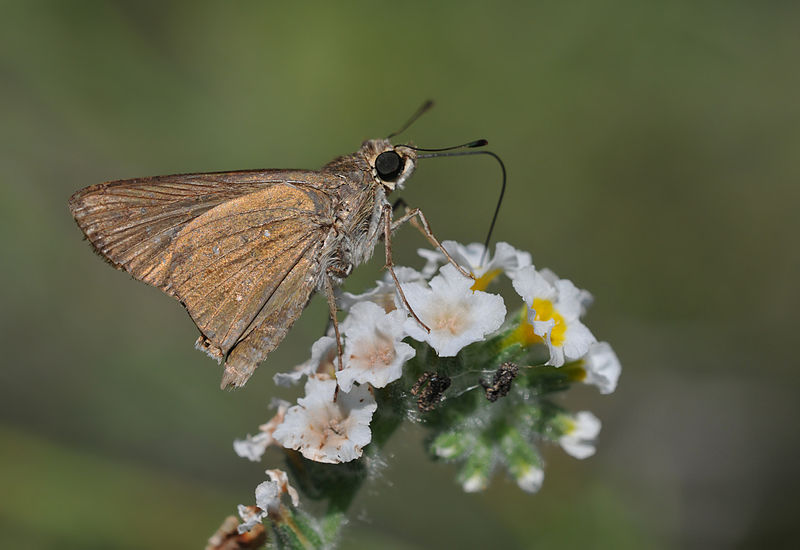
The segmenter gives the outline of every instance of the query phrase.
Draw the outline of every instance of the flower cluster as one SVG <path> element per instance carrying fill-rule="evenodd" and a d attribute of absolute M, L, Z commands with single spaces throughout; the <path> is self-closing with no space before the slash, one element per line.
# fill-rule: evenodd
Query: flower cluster
<path fill-rule="evenodd" d="M 347 314 L 340 325 L 341 343 L 331 331 L 313 344 L 310 359 L 289 372 L 274 375 L 278 386 L 291 386 L 305 379 L 305 395 L 294 405 L 279 400 L 273 403 L 277 414 L 259 429 L 259 434 L 234 442 L 236 454 L 257 462 L 270 444 L 295 451 L 313 463 L 339 464 L 358 460 L 373 441 L 383 441 L 404 419 L 420 422 L 430 429 L 429 450 L 433 457 L 462 464 L 457 477 L 465 491 L 478 491 L 487 487 L 494 469 L 501 464 L 523 491 L 536 492 L 544 480 L 543 464 L 536 445 L 551 440 L 576 459 L 592 456 L 601 423 L 590 411 L 570 413 L 548 398 L 576 383 L 594 385 L 603 395 L 614 391 L 622 368 L 609 344 L 598 341 L 582 321 L 592 295 L 546 269 L 535 269 L 530 254 L 498 242 L 492 255 L 480 244 L 463 245 L 445 240 L 442 251 L 419 250 L 426 263 L 420 271 L 407 267 L 395 268 L 402 294 L 388 273 L 364 294 L 341 293 L 338 303 Z M 248 526 L 270 512 L 259 504 L 259 512 L 241 514 Z M 506 296 L 487 290 L 505 278 Z M 449 261 L 454 260 L 473 276 L 464 277 Z"/>

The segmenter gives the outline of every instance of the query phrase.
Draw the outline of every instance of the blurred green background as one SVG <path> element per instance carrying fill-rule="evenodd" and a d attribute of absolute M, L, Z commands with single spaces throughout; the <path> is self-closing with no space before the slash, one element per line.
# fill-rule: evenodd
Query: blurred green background
<path fill-rule="evenodd" d="M 597 300 L 586 322 L 599 338 L 612 342 L 625 366 L 617 394 L 606 397 L 580 387 L 566 399 L 571 407 L 592 410 L 605 422 L 596 457 L 580 462 L 551 447 L 542 492 L 530 497 L 500 476 L 486 494 L 464 495 L 454 481 L 454 468 L 429 462 L 422 451 L 422 430 L 408 428 L 392 442 L 387 473 L 360 496 L 342 548 L 729 548 L 794 546 L 798 533 L 798 322 L 800 129 L 800 4 L 789 2 L 590 1 L 482 2 L 405 2 L 1 2 L 0 32 L 0 204 L 3 365 L 0 383 L 0 548 L 199 548 L 236 504 L 250 502 L 267 464 L 278 464 L 279 453 L 256 465 L 235 456 L 230 443 L 267 419 L 273 374 L 305 359 L 325 320 L 326 306 L 317 298 L 287 339 L 242 391 L 221 392 L 219 367 L 192 347 L 197 331 L 178 303 L 106 265 L 93 253 L 68 213 L 67 198 L 77 189 L 106 180 L 179 172 L 272 167 L 316 167 L 396 128 L 428 97 L 438 104 L 403 137 L 432 148 L 486 136 L 508 166 L 510 184 L 495 237 L 532 252 L 537 266 L 547 266 L 593 292 Z M 426 212 L 439 238 L 482 242 L 498 190 L 498 168 L 490 159 L 424 161 L 402 196 Z M 408 228 L 395 239 L 399 263 L 421 266 L 414 250 L 426 243 Z M 345 288 L 359 292 L 381 275 L 376 260 L 351 276 Z"/>

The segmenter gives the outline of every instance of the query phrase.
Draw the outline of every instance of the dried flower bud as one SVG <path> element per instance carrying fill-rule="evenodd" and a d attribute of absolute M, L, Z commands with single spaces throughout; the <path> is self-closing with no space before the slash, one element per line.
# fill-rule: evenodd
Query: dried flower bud
<path fill-rule="evenodd" d="M 511 389 L 512 382 L 519 372 L 519 368 L 516 364 L 509 362 L 505 362 L 499 367 L 495 373 L 491 384 L 490 384 L 481 379 L 480 383 L 485 391 L 486 397 L 490 402 L 494 402 L 500 397 L 505 397 Z"/>
<path fill-rule="evenodd" d="M 205 550 L 229 550 L 252 549 L 263 547 L 267 540 L 267 534 L 264 526 L 261 524 L 254 525 L 250 530 L 243 533 L 238 532 L 239 522 L 235 516 L 228 516 L 223 522 L 219 528 L 209 539 Z"/>
<path fill-rule="evenodd" d="M 449 377 L 430 372 L 424 372 L 410 390 L 412 394 L 418 397 L 417 402 L 419 410 L 423 412 L 427 412 L 432 411 L 441 400 L 444 392 L 449 388 L 451 381 Z"/>

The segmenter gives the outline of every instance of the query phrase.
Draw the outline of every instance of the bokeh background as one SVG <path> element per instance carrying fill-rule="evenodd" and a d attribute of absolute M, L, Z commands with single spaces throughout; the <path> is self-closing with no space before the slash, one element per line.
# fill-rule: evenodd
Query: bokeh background
<path fill-rule="evenodd" d="M 395 438 L 386 475 L 359 496 L 342 548 L 731 548 L 795 546 L 798 533 L 798 322 L 800 129 L 800 4 L 788 2 L 603 1 L 405 2 L 2 2 L 0 21 L 0 226 L 2 232 L 0 418 L 0 548 L 199 548 L 237 503 L 249 502 L 265 468 L 234 456 L 230 443 L 268 418 L 273 373 L 304 360 L 326 317 L 325 304 L 317 298 L 287 339 L 242 391 L 221 392 L 219 367 L 194 349 L 195 329 L 178 303 L 106 265 L 93 254 L 69 215 L 66 199 L 77 189 L 105 180 L 179 172 L 271 167 L 315 167 L 399 126 L 425 98 L 438 104 L 405 135 L 420 145 L 436 148 L 486 136 L 508 166 L 510 184 L 495 237 L 532 252 L 535 261 L 593 291 L 597 301 L 586 321 L 596 334 L 614 345 L 625 367 L 617 393 L 603 398 L 588 387 L 571 393 L 569 405 L 594 411 L 604 422 L 597 456 L 582 462 L 548 448 L 546 483 L 537 496 L 525 495 L 501 475 L 484 495 L 464 495 L 454 481 L 455 469 L 428 461 L 422 449 L 423 431 L 411 427 Z M 482 242 L 498 190 L 498 167 L 484 157 L 423 162 L 403 196 L 411 204 L 423 208 L 440 238 Z M 414 250 L 426 243 L 408 228 L 395 239 L 399 263 L 420 266 Z M 345 287 L 358 292 L 381 275 L 378 260 L 357 270 Z"/>

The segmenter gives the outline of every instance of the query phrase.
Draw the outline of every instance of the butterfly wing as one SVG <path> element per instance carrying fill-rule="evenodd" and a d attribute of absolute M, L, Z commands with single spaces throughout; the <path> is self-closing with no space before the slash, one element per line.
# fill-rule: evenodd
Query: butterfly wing
<path fill-rule="evenodd" d="M 176 239 L 171 261 L 168 287 L 182 302 L 203 335 L 198 344 L 212 356 L 227 361 L 223 384 L 243 385 L 261 360 L 278 345 L 307 303 L 318 282 L 322 246 L 333 222 L 331 202 L 328 195 L 308 185 L 281 183 L 222 204 L 200 216 L 184 227 Z"/>
<path fill-rule="evenodd" d="M 71 197 L 69 204 L 72 215 L 97 252 L 114 266 L 151 285 L 164 288 L 172 243 L 177 234 L 188 222 L 225 201 L 265 188 L 282 179 L 279 171 L 262 170 L 200 174 L 185 174 L 114 181 L 91 186 L 77 192 Z"/>
<path fill-rule="evenodd" d="M 332 222 L 330 197 L 322 190 L 337 183 L 319 172 L 268 170 L 202 174 L 190 174 L 109 182 L 81 190 L 70 199 L 70 208 L 77 222 L 98 253 L 120 269 L 180 299 L 202 334 L 197 344 L 219 360 L 227 360 L 223 384 L 243 385 L 261 360 L 276 347 L 306 305 L 319 277 L 320 250 Z"/>

